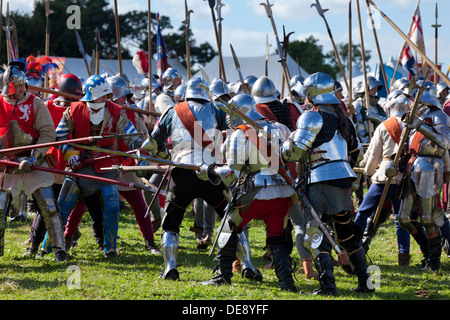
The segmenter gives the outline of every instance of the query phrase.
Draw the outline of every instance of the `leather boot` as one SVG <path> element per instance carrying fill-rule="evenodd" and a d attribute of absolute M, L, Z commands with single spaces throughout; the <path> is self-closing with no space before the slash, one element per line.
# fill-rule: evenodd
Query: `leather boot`
<path fill-rule="evenodd" d="M 407 253 L 403 253 L 402 252 L 398 253 L 398 262 L 399 266 L 409 266 L 411 255 Z"/>
<path fill-rule="evenodd" d="M 206 281 L 202 281 L 201 284 L 206 285 L 221 285 L 226 284 L 230 285 L 233 274 L 232 269 L 232 265 L 236 258 L 237 247 L 238 239 L 238 234 L 233 233 L 230 237 L 226 245 L 222 248 L 220 250 L 216 258 L 218 260 L 218 264 L 215 268 L 213 272 L 215 273 L 211 279 Z"/>
<path fill-rule="evenodd" d="M 427 264 L 431 270 L 435 272 L 439 270 L 440 266 L 440 259 L 442 250 L 441 243 L 441 238 L 439 234 L 435 237 L 431 238 L 428 239 L 429 257 Z"/>
<path fill-rule="evenodd" d="M 370 244 L 373 239 L 378 231 L 380 227 L 388 218 L 390 214 L 390 210 L 386 209 L 387 208 L 382 208 L 379 219 L 378 218 L 377 224 L 374 224 L 373 219 L 374 217 L 372 216 L 368 218 L 366 229 L 364 231 L 362 242 L 363 247 L 366 253 L 367 252 L 368 252 Z"/>
<path fill-rule="evenodd" d="M 275 272 L 279 280 L 279 285 L 283 291 L 297 292 L 297 288 L 295 286 L 292 274 L 293 273 L 292 264 L 292 260 L 290 255 L 285 245 L 283 244 L 272 245 L 271 249 L 274 255 L 273 260 Z"/>
<path fill-rule="evenodd" d="M 369 279 L 369 275 L 367 272 L 367 264 L 364 250 L 361 246 L 359 249 L 349 254 L 350 260 L 355 269 L 355 273 L 358 279 L 358 286 L 352 289 L 353 292 L 362 293 L 370 293 L 375 291 L 374 287 L 369 287 L 367 281 Z"/>
<path fill-rule="evenodd" d="M 421 228 L 416 228 L 417 232 L 413 234 L 411 234 L 414 239 L 417 243 L 418 244 L 423 256 L 422 264 L 422 268 L 426 268 L 426 263 L 429 259 L 429 251 L 428 240 L 426 236 L 426 232 Z"/>
<path fill-rule="evenodd" d="M 328 295 L 337 296 L 337 290 L 335 282 L 335 278 L 333 272 L 333 268 L 334 270 L 333 264 L 330 253 L 319 253 L 315 259 L 315 264 L 318 271 L 318 277 L 320 288 L 313 291 L 313 294 L 318 295 Z"/>

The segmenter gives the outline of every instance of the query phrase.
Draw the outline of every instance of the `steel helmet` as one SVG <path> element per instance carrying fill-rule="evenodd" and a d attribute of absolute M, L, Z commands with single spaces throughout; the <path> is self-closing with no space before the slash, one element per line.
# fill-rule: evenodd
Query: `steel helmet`
<path fill-rule="evenodd" d="M 450 88 L 445 82 L 441 82 L 436 85 L 436 95 L 438 95 L 438 96 L 446 89 L 450 89 Z"/>
<path fill-rule="evenodd" d="M 173 68 L 168 68 L 163 74 L 161 78 L 161 84 L 163 85 L 163 89 L 164 91 L 169 90 L 173 91 L 180 85 L 182 81 L 182 77 L 180 73 L 175 69 Z"/>
<path fill-rule="evenodd" d="M 274 84 L 273 81 L 266 76 L 262 76 L 262 77 L 255 81 L 254 85 L 252 86 L 252 90 L 251 92 L 254 97 L 255 101 L 259 104 L 260 103 L 267 103 L 269 102 L 278 100 L 277 95 L 276 89 Z"/>
<path fill-rule="evenodd" d="M 230 94 L 229 89 L 226 83 L 221 79 L 216 78 L 211 82 L 210 86 L 209 95 L 210 100 L 216 100 L 218 96 L 219 97 L 225 100 L 229 100 L 230 98 Z"/>
<path fill-rule="evenodd" d="M 290 87 L 293 88 L 298 82 L 303 83 L 305 79 L 305 78 L 299 75 L 295 75 L 291 78 L 290 83 Z"/>
<path fill-rule="evenodd" d="M 176 103 L 183 101 L 184 101 L 185 97 L 185 93 L 186 85 L 187 84 L 183 83 L 177 87 L 174 92 L 174 99 Z"/>
<path fill-rule="evenodd" d="M 3 75 L 3 84 L 2 95 L 13 95 L 15 90 L 14 87 L 22 84 L 26 84 L 26 79 L 24 70 L 25 68 L 25 64 L 18 61 L 12 61 L 8 67 L 5 71 Z M 11 83 L 14 86 L 11 89 Z"/>
<path fill-rule="evenodd" d="M 82 95 L 82 85 L 81 81 L 76 75 L 72 74 L 65 74 L 60 78 L 59 83 L 59 91 L 79 96 L 81 97 Z M 62 101 L 73 102 L 77 100 L 69 98 L 62 96 L 60 98 Z"/>
<path fill-rule="evenodd" d="M 402 90 L 398 89 L 397 89 L 393 91 L 388 95 L 386 105 L 385 103 L 385 108 L 390 117 L 395 116 L 401 116 L 409 110 L 409 106 L 411 105 L 411 100 L 409 99 L 409 95 L 405 94 Z"/>
<path fill-rule="evenodd" d="M 335 89 L 335 82 L 333 78 L 327 74 L 321 72 L 317 72 L 307 77 L 304 82 L 303 85 L 305 89 L 305 94 L 308 99 L 315 104 L 339 104 L 340 102 L 336 97 L 334 93 Z"/>
<path fill-rule="evenodd" d="M 185 95 L 185 99 L 200 99 L 204 100 L 209 101 L 209 85 L 202 77 L 198 76 L 190 79 L 186 84 Z"/>
<path fill-rule="evenodd" d="M 237 110 L 244 114 L 252 120 L 257 120 L 262 119 L 265 117 L 259 113 L 256 109 L 256 101 L 253 96 L 249 94 L 242 93 L 236 95 L 229 101 L 230 105 L 234 106 Z M 228 125 L 232 128 L 234 128 L 244 123 L 245 121 L 237 116 L 233 115 L 227 114 L 226 119 Z"/>
<path fill-rule="evenodd" d="M 102 76 L 98 75 L 92 75 L 86 80 L 85 85 L 85 89 L 86 91 L 85 96 L 79 101 L 93 101 L 101 97 L 112 93 L 112 91 L 111 87 L 107 81 Z"/>
<path fill-rule="evenodd" d="M 106 79 L 110 86 L 113 94 L 112 100 L 114 101 L 124 96 L 127 96 L 127 98 L 131 98 L 133 94 L 129 86 L 126 81 L 126 80 L 121 77 L 116 75 L 116 76 L 109 77 Z"/>

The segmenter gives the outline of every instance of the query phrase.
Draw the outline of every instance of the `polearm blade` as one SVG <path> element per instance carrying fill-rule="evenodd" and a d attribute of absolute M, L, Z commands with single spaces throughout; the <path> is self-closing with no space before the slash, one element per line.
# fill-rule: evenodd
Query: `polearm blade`
<path fill-rule="evenodd" d="M 244 93 L 250 93 L 248 89 L 248 88 L 244 82 L 244 79 L 242 73 L 240 69 L 240 64 L 237 57 L 233 47 L 231 43 L 230 46 L 232 54 L 236 68 L 238 72 L 241 84 L 242 85 L 240 85 Z"/>
<path fill-rule="evenodd" d="M 155 189 L 147 186 L 131 182 L 125 182 L 107 178 L 91 175 L 78 173 L 70 171 L 61 170 L 52 168 L 37 166 L 33 165 L 30 169 L 66 176 L 70 176 L 75 177 L 81 179 L 93 180 L 94 181 L 112 184 L 126 187 L 130 188 L 143 190 L 146 191 L 155 192 Z M 12 161 L 6 160 L 0 160 L 0 165 L 17 167 L 20 166 L 20 163 Z"/>
<path fill-rule="evenodd" d="M 188 71 L 188 81 L 191 77 L 191 70 L 190 51 L 189 34 L 190 18 L 190 14 L 194 13 L 194 11 L 188 9 L 187 0 L 185 0 L 185 20 L 182 21 L 183 25 L 184 23 L 186 27 L 185 33 L 186 51 L 187 73 Z"/>
<path fill-rule="evenodd" d="M 320 4 L 319 0 L 316 0 L 315 3 L 311 4 L 311 7 L 316 7 L 318 13 L 322 18 L 323 19 L 329 36 L 332 44 L 335 55 L 339 65 L 340 71 L 344 80 L 345 85 L 347 89 L 347 92 L 350 92 L 346 76 L 336 47 L 331 30 L 325 17 L 324 13 L 330 9 L 323 9 Z"/>
<path fill-rule="evenodd" d="M 224 82 L 228 82 L 226 80 L 226 76 L 224 66 L 221 45 L 217 28 L 215 14 L 214 12 L 215 0 L 206 0 L 208 1 L 211 13 L 214 30 L 215 34 L 216 42 L 218 50 L 219 64 L 219 74 L 221 74 L 221 77 Z"/>
<path fill-rule="evenodd" d="M 435 61 L 436 67 L 438 64 L 438 28 L 442 26 L 439 24 L 438 23 L 438 5 L 436 2 L 435 9 L 435 17 L 436 21 L 434 25 L 431 26 L 435 29 Z M 438 84 L 437 83 L 437 78 L 438 78 L 435 74 L 434 79 L 434 85 Z"/>
<path fill-rule="evenodd" d="M 265 76 L 269 77 L 268 76 L 268 69 L 269 53 L 269 49 L 271 46 L 269 43 L 268 38 L 268 34 L 266 34 L 266 45 L 265 62 Z"/>
<path fill-rule="evenodd" d="M 74 29 L 74 31 L 76 35 L 78 47 L 81 54 L 83 58 L 83 59 L 86 69 L 89 78 L 91 75 L 91 73 L 88 66 L 86 58 L 86 53 L 83 45 L 82 40 L 77 30 L 78 29 Z"/>
<path fill-rule="evenodd" d="M 290 78 L 288 78 L 288 72 L 287 68 L 286 59 L 284 58 L 280 43 L 276 26 L 273 18 L 273 14 L 271 8 L 274 5 L 270 5 L 269 0 L 266 0 L 267 3 L 260 3 L 265 9 L 267 15 L 271 22 L 276 41 L 278 51 L 280 58 L 280 62 L 282 66 L 282 70 L 286 81 L 291 102 L 293 102 L 294 101 L 292 97 L 290 85 Z"/>
<path fill-rule="evenodd" d="M 381 15 L 391 26 L 408 44 L 410 46 L 415 50 L 428 65 L 432 68 L 434 72 L 440 76 L 446 84 L 450 86 L 450 81 L 442 72 L 417 46 L 408 36 L 404 34 L 396 24 L 388 17 L 387 17 L 385 13 L 381 11 L 378 7 L 372 0 L 368 0 L 370 3 Z"/>

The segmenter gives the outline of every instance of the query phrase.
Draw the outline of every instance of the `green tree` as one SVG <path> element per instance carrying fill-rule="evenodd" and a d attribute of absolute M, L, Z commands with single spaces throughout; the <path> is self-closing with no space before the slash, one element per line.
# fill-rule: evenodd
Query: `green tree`
<path fill-rule="evenodd" d="M 335 77 L 339 71 L 337 64 L 327 63 L 329 57 L 323 53 L 322 46 L 318 44 L 319 40 L 312 35 L 306 39 L 302 41 L 297 40 L 289 43 L 288 49 L 288 53 L 295 61 L 297 58 L 301 66 L 309 73 L 322 72 L 328 74 L 333 77 Z"/>

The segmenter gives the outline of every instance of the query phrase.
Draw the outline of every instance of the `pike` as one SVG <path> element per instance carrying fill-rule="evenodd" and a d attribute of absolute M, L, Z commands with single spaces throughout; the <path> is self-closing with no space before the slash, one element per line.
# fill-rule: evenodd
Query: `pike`
<path fill-rule="evenodd" d="M 352 48 L 352 10 L 351 1 L 353 0 L 349 0 L 348 11 L 348 21 L 349 19 L 348 26 L 349 39 L 348 46 L 348 71 L 349 75 L 348 98 L 348 108 L 352 108 L 353 110 L 352 103 L 353 105 L 352 86 L 352 65 L 353 59 Z"/>
<path fill-rule="evenodd" d="M 434 25 L 431 26 L 434 28 L 435 28 L 435 64 L 438 65 L 438 28 L 442 26 L 439 24 L 438 23 L 438 5 L 436 2 L 435 7 L 435 17 L 436 21 Z M 434 84 L 436 87 L 437 81 L 437 76 L 434 76 Z"/>
<path fill-rule="evenodd" d="M 103 139 L 115 138 L 119 137 L 132 135 L 136 135 L 136 132 L 131 134 L 111 134 L 103 136 L 93 136 L 64 140 L 49 142 L 45 143 L 28 145 L 24 146 L 8 148 L 0 149 L 0 154 L 4 154 L 12 152 L 20 152 L 40 148 L 53 147 L 66 144 L 70 142 L 81 143 L 93 143 Z"/>
<path fill-rule="evenodd" d="M 169 167 L 165 172 L 157 189 L 154 194 L 152 199 L 149 205 L 148 206 L 146 213 L 144 216 L 144 218 L 146 218 L 150 212 L 152 207 L 154 204 L 159 194 L 160 193 L 165 181 L 169 178 L 172 172 L 173 168 L 174 167 Z"/>
<path fill-rule="evenodd" d="M 13 27 L 11 24 L 11 20 L 9 10 L 9 1 L 7 4 L 7 5 L 6 26 L 2 28 L 6 31 L 6 44 L 7 56 L 7 60 L 8 64 L 10 63 L 12 59 L 11 54 L 14 54 L 14 52 L 11 47 L 12 42 L 11 35 L 11 28 Z"/>
<path fill-rule="evenodd" d="M 392 166 L 395 168 L 397 165 L 400 159 L 406 142 L 409 137 L 410 129 L 406 125 L 402 132 L 401 138 L 398 149 L 395 155 Z M 376 211 L 374 217 L 373 222 L 375 226 L 377 223 L 386 198 L 389 187 L 394 177 L 389 177 L 385 185 Z M 419 105 L 420 99 L 425 89 L 424 83 L 419 88 L 419 89 L 414 102 L 413 108 L 410 110 L 408 120 L 408 125 L 412 123 L 414 119 L 416 111 Z M 427 76 L 430 70 L 431 69 L 427 69 Z"/>
<path fill-rule="evenodd" d="M 283 55 L 278 35 L 276 26 L 273 18 L 273 14 L 271 8 L 272 5 L 269 2 L 269 0 L 266 0 L 267 3 L 260 3 L 265 9 L 267 15 L 271 22 L 275 37 L 278 51 L 280 58 L 279 62 L 281 63 L 282 67 L 282 69 L 285 81 L 286 81 L 291 102 L 295 101 L 293 100 L 290 85 L 290 79 L 288 76 L 288 72 L 287 67 L 286 60 Z"/>
<path fill-rule="evenodd" d="M 75 27 L 74 31 L 76 35 L 78 47 L 81 54 L 83 58 L 83 59 L 86 69 L 89 78 L 91 75 L 91 73 L 88 66 L 86 58 L 86 53 L 83 45 L 82 40 L 76 28 Z"/>
<path fill-rule="evenodd" d="M 214 28 L 215 35 L 217 47 L 218 47 L 219 66 L 219 70 L 220 78 L 225 82 L 227 82 L 224 67 L 223 58 L 222 53 L 220 40 L 217 28 L 215 15 L 214 10 L 215 0 L 206 0 L 208 1 L 211 12 L 212 20 Z"/>
<path fill-rule="evenodd" d="M 75 95 L 55 90 L 42 88 L 43 87 L 39 87 L 28 85 L 29 89 L 52 94 L 59 96 L 62 96 L 76 100 L 80 100 L 82 98 L 79 96 Z M 121 106 L 122 109 L 135 112 L 157 117 L 161 116 L 161 113 L 151 111 L 124 105 L 126 106 Z"/>
<path fill-rule="evenodd" d="M 288 49 L 289 41 L 289 36 L 295 32 L 291 32 L 287 35 L 286 36 L 284 24 L 283 26 L 283 43 L 282 41 L 283 47 L 283 54 L 285 61 L 287 58 Z M 281 96 L 280 100 L 282 100 L 284 95 L 284 86 L 285 82 L 284 75 L 283 73 L 282 78 Z M 288 79 L 292 79 L 291 78 L 288 67 L 286 70 Z"/>
<path fill-rule="evenodd" d="M 321 5 L 319 1 L 320 0 L 316 0 L 316 3 L 311 4 L 311 7 L 315 6 L 317 10 L 319 15 L 321 16 L 324 21 L 329 36 L 332 44 L 334 53 L 338 62 L 339 67 L 346 87 L 347 88 L 347 92 L 350 92 L 346 76 L 336 47 L 331 30 L 327 21 L 325 17 L 324 13 L 330 9 L 322 9 Z"/>
<path fill-rule="evenodd" d="M 110 167 L 104 167 L 100 169 L 103 171 L 114 171 L 127 172 L 146 171 L 153 173 L 160 174 L 164 174 L 169 167 L 170 166 L 129 166 L 117 165 L 113 165 Z"/>
<path fill-rule="evenodd" d="M 221 49 L 223 44 L 222 39 L 223 39 L 222 34 L 222 23 L 223 19 L 221 15 L 221 8 L 226 5 L 222 3 L 221 0 L 217 0 L 216 2 L 215 9 L 217 13 L 217 17 L 216 22 L 217 20 L 218 28 L 219 42 Z"/>
<path fill-rule="evenodd" d="M 100 29 L 96 28 L 96 47 L 95 51 L 96 65 L 96 74 L 98 75 L 100 74 L 99 69 L 100 65 L 99 61 L 100 53 L 100 35 L 99 30 Z"/>
<path fill-rule="evenodd" d="M 173 162 L 169 160 L 166 160 L 149 156 L 148 156 L 115 150 L 111 150 L 98 147 L 94 146 L 85 145 L 72 142 L 69 141 L 65 144 L 69 144 L 75 147 L 93 151 L 98 152 L 129 157 L 138 160 L 146 160 L 152 162 L 171 166 L 189 170 L 194 171 L 201 171 L 201 167 L 199 166 Z"/>
<path fill-rule="evenodd" d="M 374 21 L 371 10 L 370 9 L 370 5 L 368 1 L 366 0 L 366 4 L 370 19 L 375 42 L 380 63 L 380 67 L 381 69 L 384 82 L 387 94 L 389 95 L 390 92 L 389 87 L 387 81 L 387 76 L 385 70 L 383 61 L 379 44 L 377 35 Z"/>
<path fill-rule="evenodd" d="M 244 79 L 242 73 L 240 69 L 240 64 L 237 57 L 233 47 L 231 43 L 230 46 L 234 62 L 239 75 L 239 78 L 241 83 L 240 87 L 242 88 L 243 92 L 249 94 L 249 89 L 245 83 L 244 84 Z"/>
<path fill-rule="evenodd" d="M 435 76 L 438 75 L 442 78 L 444 82 L 446 82 L 450 87 L 450 81 L 434 63 L 422 52 L 412 40 L 401 31 L 395 23 L 380 10 L 372 0 L 368 0 L 370 3 L 381 15 L 402 38 L 410 45 L 433 70 L 435 72 Z"/>
<path fill-rule="evenodd" d="M 50 0 L 43 0 L 43 1 L 45 5 L 46 27 L 45 48 L 45 54 L 48 58 L 49 56 L 50 36 L 50 21 L 49 16 L 54 13 L 54 11 L 50 9 Z M 48 75 L 45 75 L 44 80 L 44 88 L 48 88 L 49 86 L 49 80 Z M 47 94 L 45 94 L 43 98 L 47 98 Z"/>
<path fill-rule="evenodd" d="M 266 34 L 266 44 L 265 61 L 265 76 L 269 77 L 268 76 L 268 67 L 269 53 L 269 49 L 271 46 L 268 41 L 268 34 Z"/>
<path fill-rule="evenodd" d="M 188 80 L 191 78 L 191 68 L 190 53 L 189 34 L 190 18 L 190 14 L 194 13 L 194 11 L 188 9 L 187 0 L 185 0 L 185 20 L 182 21 L 183 24 L 185 24 L 185 32 L 186 52 L 186 60 L 187 64 Z"/>
<path fill-rule="evenodd" d="M 153 192 L 155 190 L 152 188 L 144 185 L 138 184 L 131 182 L 124 182 L 112 179 L 96 176 L 68 171 L 50 168 L 33 165 L 32 164 L 31 169 L 66 176 L 70 176 L 81 179 L 86 179 L 106 183 L 122 186 L 135 189 L 139 189 L 145 191 Z M 0 160 L 0 165 L 9 166 L 19 167 L 20 163 L 12 161 L 6 160 Z"/>
<path fill-rule="evenodd" d="M 120 77 L 123 77 L 122 64 L 121 46 L 120 43 L 120 31 L 119 22 L 118 11 L 117 0 L 114 0 L 114 4 L 115 24 L 116 36 L 117 46 L 117 50 L 119 66 L 119 71 Z"/>
<path fill-rule="evenodd" d="M 361 18 L 359 0 L 356 0 L 357 5 L 358 19 L 360 33 L 361 51 L 363 67 L 364 84 L 365 88 L 365 102 L 367 113 L 370 108 L 369 101 L 369 91 L 367 79 L 367 74 L 365 58 L 365 54 L 364 43 L 362 26 L 361 22 Z M 371 140 L 372 136 L 372 131 L 371 122 L 372 121 L 368 120 L 368 129 L 369 141 Z"/>

